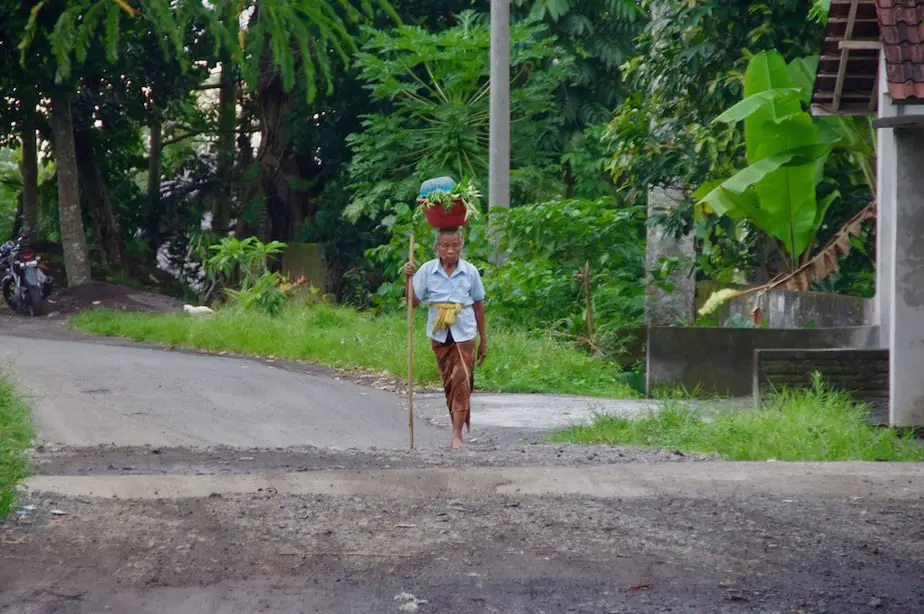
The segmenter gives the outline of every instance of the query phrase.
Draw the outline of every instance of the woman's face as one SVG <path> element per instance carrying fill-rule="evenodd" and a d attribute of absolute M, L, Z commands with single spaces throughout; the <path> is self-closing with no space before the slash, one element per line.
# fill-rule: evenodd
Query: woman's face
<path fill-rule="evenodd" d="M 439 236 L 437 244 L 437 252 L 440 259 L 446 264 L 452 265 L 457 263 L 460 258 L 463 244 L 460 234 L 446 234 Z"/>

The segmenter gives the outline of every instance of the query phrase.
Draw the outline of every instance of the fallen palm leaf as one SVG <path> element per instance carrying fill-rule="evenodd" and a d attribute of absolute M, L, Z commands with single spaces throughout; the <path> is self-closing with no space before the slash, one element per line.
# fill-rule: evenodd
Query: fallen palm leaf
<path fill-rule="evenodd" d="M 821 281 L 830 275 L 839 270 L 839 260 L 848 254 L 851 248 L 851 238 L 861 235 L 863 224 L 867 221 L 876 218 L 876 201 L 874 200 L 841 227 L 830 241 L 810 260 L 788 275 L 767 285 L 769 290 L 782 287 L 788 290 L 807 290 L 810 286 L 812 281 Z"/>

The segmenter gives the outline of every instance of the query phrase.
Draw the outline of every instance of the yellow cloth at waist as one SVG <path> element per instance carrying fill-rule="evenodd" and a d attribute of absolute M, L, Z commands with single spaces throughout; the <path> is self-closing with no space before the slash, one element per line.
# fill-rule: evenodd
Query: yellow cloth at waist
<path fill-rule="evenodd" d="M 455 303 L 434 303 L 429 306 L 437 310 L 434 326 L 432 332 L 434 334 L 441 330 L 446 329 L 455 324 L 457 313 L 463 309 L 463 305 Z"/>

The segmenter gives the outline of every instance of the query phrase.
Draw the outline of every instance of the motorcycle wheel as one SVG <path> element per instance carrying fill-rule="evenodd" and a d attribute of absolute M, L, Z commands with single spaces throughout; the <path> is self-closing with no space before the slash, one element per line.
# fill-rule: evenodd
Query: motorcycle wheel
<path fill-rule="evenodd" d="M 17 311 L 18 307 L 14 298 L 14 292 L 12 286 L 12 279 L 7 278 L 2 281 L 2 292 L 4 300 L 11 310 Z"/>
<path fill-rule="evenodd" d="M 30 286 L 28 289 L 28 310 L 30 316 L 35 317 L 42 314 L 43 302 L 43 292 L 41 286 Z"/>

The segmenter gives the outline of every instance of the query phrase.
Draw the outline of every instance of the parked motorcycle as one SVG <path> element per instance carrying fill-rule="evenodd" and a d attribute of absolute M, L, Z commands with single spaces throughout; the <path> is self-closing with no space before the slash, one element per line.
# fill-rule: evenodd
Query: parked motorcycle
<path fill-rule="evenodd" d="M 32 316 L 41 315 L 44 307 L 44 301 L 51 293 L 53 285 L 52 276 L 48 275 L 46 267 L 40 263 L 40 258 L 34 255 L 27 232 L 23 233 L 15 241 L 8 241 L 0 245 L 0 271 L 3 275 L 0 285 L 4 299 L 13 311 Z"/>

